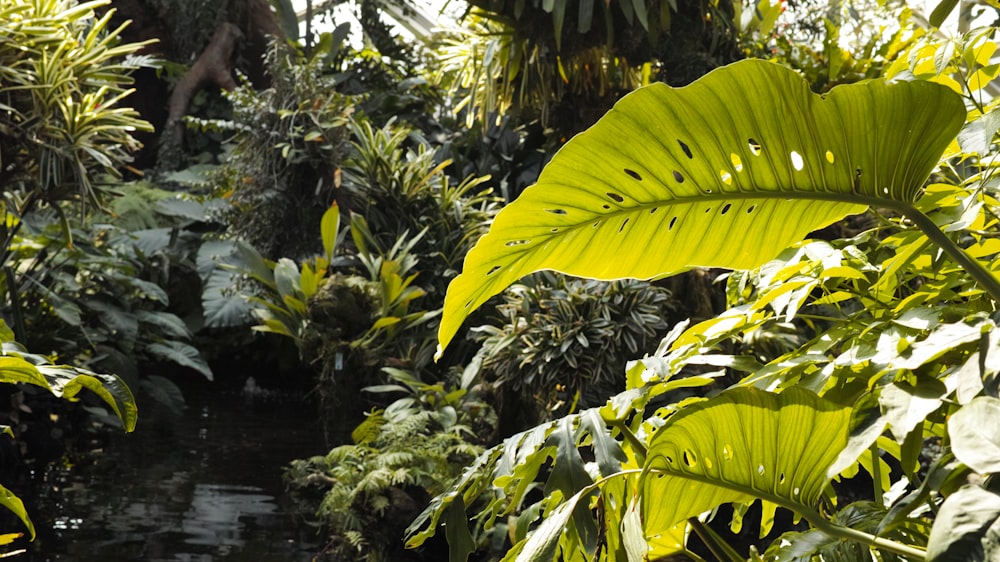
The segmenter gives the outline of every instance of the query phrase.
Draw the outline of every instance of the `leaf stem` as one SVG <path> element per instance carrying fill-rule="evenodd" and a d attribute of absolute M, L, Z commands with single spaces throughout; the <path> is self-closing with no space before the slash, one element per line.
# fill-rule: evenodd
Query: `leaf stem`
<path fill-rule="evenodd" d="M 878 447 L 876 443 L 872 443 L 870 450 L 872 459 L 872 476 L 874 491 L 874 498 L 876 505 L 880 508 L 884 508 L 884 490 L 882 489 L 881 476 L 881 459 Z"/>
<path fill-rule="evenodd" d="M 979 262 L 970 256 L 950 238 L 926 215 L 911 205 L 908 205 L 900 209 L 924 234 L 958 264 L 966 270 L 992 298 L 995 302 L 1000 303 L 1000 281 Z"/>
<path fill-rule="evenodd" d="M 711 528 L 696 517 L 691 517 L 687 521 L 693 530 L 716 558 L 721 561 L 736 562 L 743 562 L 747 559 L 741 555 Z"/>
<path fill-rule="evenodd" d="M 926 559 L 926 551 L 915 547 L 880 537 L 849 527 L 833 523 L 815 514 L 800 512 L 813 526 L 831 536 L 858 542 L 900 555 L 912 560 L 922 561 Z"/>
<path fill-rule="evenodd" d="M 645 459 L 648 450 L 644 443 L 639 439 L 623 421 L 619 420 L 615 420 L 611 421 L 605 421 L 608 425 L 619 430 L 627 442 L 632 446 L 637 457 Z"/>

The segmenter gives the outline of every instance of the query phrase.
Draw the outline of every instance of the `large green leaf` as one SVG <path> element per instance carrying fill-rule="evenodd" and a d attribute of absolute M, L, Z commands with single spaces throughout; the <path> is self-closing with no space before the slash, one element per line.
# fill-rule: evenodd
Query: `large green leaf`
<path fill-rule="evenodd" d="M 127 431 L 133 431 L 137 420 L 137 408 L 134 397 L 126 384 L 118 376 L 94 373 L 82 368 L 63 365 L 51 365 L 38 356 L 6 349 L 0 359 L 0 383 L 27 383 L 47 389 L 56 396 L 73 401 L 83 388 L 91 390 L 110 406 L 121 421 Z"/>
<path fill-rule="evenodd" d="M 467 255 L 463 271 L 449 286 L 438 338 L 444 348 L 470 312 L 522 276 L 540 269 L 602 279 L 659 277 L 699 266 L 752 268 L 776 256 L 783 249 L 814 230 L 875 205 L 907 210 L 944 150 L 964 122 L 965 110 L 961 99 L 947 88 L 932 83 L 871 81 L 838 87 L 823 96 L 815 95 L 795 72 L 766 61 L 746 60 L 716 70 L 690 85 L 679 89 L 656 83 L 627 95 L 593 127 L 563 146 L 534 185 L 498 214 L 490 230 Z"/>
<path fill-rule="evenodd" d="M 642 508 L 646 537 L 651 540 L 676 524 L 725 503 L 748 504 L 759 498 L 765 502 L 765 507 L 778 505 L 790 508 L 814 521 L 823 490 L 832 476 L 829 469 L 848 442 L 852 409 L 835 404 L 801 388 L 793 387 L 777 395 L 754 388 L 735 388 L 704 402 L 689 406 L 668 420 L 650 442 L 642 487 Z"/>

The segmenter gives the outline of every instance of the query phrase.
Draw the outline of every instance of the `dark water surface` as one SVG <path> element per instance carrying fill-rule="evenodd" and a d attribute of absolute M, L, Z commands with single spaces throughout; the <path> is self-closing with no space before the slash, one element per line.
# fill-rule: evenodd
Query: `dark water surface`
<path fill-rule="evenodd" d="M 29 554 L 15 560 L 74 562 L 208 562 L 231 561 L 262 562 L 307 562 L 322 549 L 322 541 L 296 506 L 285 498 L 281 472 L 290 460 L 324 453 L 314 408 L 295 401 L 252 400 L 233 392 L 189 397 L 185 415 L 141 415 L 134 434 L 114 434 L 105 448 L 79 464 L 50 470 L 32 515 L 39 535 Z"/>

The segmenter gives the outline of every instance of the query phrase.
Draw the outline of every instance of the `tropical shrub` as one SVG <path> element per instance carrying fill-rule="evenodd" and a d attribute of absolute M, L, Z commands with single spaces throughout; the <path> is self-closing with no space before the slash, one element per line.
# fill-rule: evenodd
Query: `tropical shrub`
<path fill-rule="evenodd" d="M 286 256 L 303 259 L 313 253 L 312 232 L 340 187 L 340 167 L 349 147 L 349 116 L 353 109 L 348 97 L 337 92 L 335 77 L 326 72 L 325 56 L 305 57 L 292 47 L 277 42 L 269 49 L 266 62 L 271 86 L 259 92 L 247 81 L 227 94 L 233 113 L 231 121 L 202 123 L 203 126 L 235 130 L 234 146 L 220 173 L 218 191 L 233 204 L 222 217 L 232 235 L 248 242 L 270 259 Z"/>
<path fill-rule="evenodd" d="M 914 23 L 913 11 L 903 3 L 884 2 L 840 3 L 787 2 L 783 0 L 745 3 L 738 5 L 733 22 L 738 31 L 742 50 L 750 57 L 772 60 L 799 71 L 810 84 L 813 91 L 824 92 L 834 86 L 882 76 L 888 64 L 898 59 L 902 50 L 906 48 L 925 31 Z"/>
<path fill-rule="evenodd" d="M 530 412 L 538 412 L 546 418 L 601 404 L 611 395 L 624 389 L 620 374 L 628 360 L 655 348 L 655 343 L 667 327 L 666 319 L 671 308 L 669 291 L 646 282 L 634 281 L 605 282 L 575 279 L 551 274 L 540 274 L 510 288 L 504 295 L 504 303 L 497 306 L 497 322 L 474 328 L 475 338 L 483 344 L 480 353 L 482 380 L 519 398 L 514 404 L 501 404 L 501 411 L 513 409 L 512 415 L 519 419 L 519 431 L 532 424 Z"/>
<path fill-rule="evenodd" d="M 856 559 L 992 559 L 997 549 L 992 533 L 1000 502 L 988 483 L 997 466 L 995 425 L 989 414 L 1000 402 L 995 385 L 996 307 L 1000 294 L 994 166 L 968 159 L 990 155 L 995 129 L 986 137 L 986 149 L 978 154 L 948 146 L 960 129 L 980 135 L 993 106 L 975 105 L 968 115 L 957 92 L 927 82 L 871 82 L 835 88 L 820 98 L 797 74 L 770 63 L 748 60 L 714 72 L 685 89 L 651 86 L 627 97 L 594 128 L 571 141 L 544 171 L 538 184 L 498 215 L 489 232 L 469 254 L 463 272 L 449 287 L 439 336 L 445 346 L 471 311 L 524 274 L 546 268 L 599 278 L 662 276 L 700 265 L 748 270 L 729 277 L 730 310 L 696 325 L 677 324 L 655 352 L 626 370 L 627 390 L 595 408 L 530 429 L 487 451 L 411 525 L 411 545 L 420 544 L 447 514 L 453 559 L 466 559 L 485 530 L 502 517 L 518 514 L 506 560 L 643 560 L 691 550 L 690 534 L 699 537 L 715 560 L 744 560 L 749 553 L 737 551 L 704 522 L 718 505 L 734 504 L 732 527 L 738 529 L 750 505 L 761 500 L 760 537 L 769 534 L 777 506 L 789 509 L 808 523 L 805 531 L 782 534 L 761 556 L 767 560 Z M 743 352 L 743 341 L 779 322 L 792 323 L 809 336 L 805 344 L 773 359 Z M 876 227 L 844 240 L 798 242 L 812 230 L 875 207 L 882 217 Z M 835 483 L 865 470 L 873 488 L 866 499 L 841 506 Z M 983 43 L 973 35 L 952 61 L 966 76 L 995 72 L 978 59 Z M 742 377 L 738 383 L 706 398 L 688 398 L 679 388 L 706 386 L 727 372 Z M 478 506 L 472 530 L 454 530 L 451 515 Z M 966 79 L 960 93 L 974 97 L 981 88 Z M 537 479 L 545 484 L 542 497 L 525 494 Z M 944 151 L 944 167 L 925 188 Z"/>
<path fill-rule="evenodd" d="M 108 1 L 85 2 L 8 0 L 0 4 L 0 148 L 3 226 L 0 230 L 0 261 L 11 311 L 16 311 L 21 305 L 14 267 L 31 269 L 43 261 L 41 254 L 33 260 L 19 262 L 17 240 L 22 227 L 43 205 L 61 221 L 64 245 L 72 246 L 71 234 L 61 201 L 75 201 L 82 210 L 89 205 L 100 205 L 106 193 L 106 178 L 118 177 L 138 144 L 131 133 L 150 128 L 131 109 L 115 107 L 128 94 L 129 72 L 146 62 L 136 55 L 142 44 L 119 44 L 119 29 L 109 28 L 112 13 L 96 14 Z M 94 392 L 110 406 L 129 432 L 135 425 L 135 403 L 127 387 L 117 377 L 93 373 L 81 368 L 55 365 L 45 357 L 29 354 L 14 341 L 14 333 L 4 323 L 0 332 L 4 345 L 0 375 L 1 382 L 33 384 L 49 390 L 54 394 L 72 401 L 84 387 Z M 34 529 L 21 502 L 5 488 L 0 491 L 0 504 L 12 510 L 26 525 L 33 539 Z M 9 427 L 3 432 L 14 435 Z"/>
<path fill-rule="evenodd" d="M 423 383 L 411 373 L 397 369 L 385 369 L 393 383 L 366 388 L 367 392 L 404 394 L 385 408 L 372 411 L 352 433 L 352 443 L 333 448 L 327 455 L 293 462 L 285 476 L 303 494 L 311 487 L 324 493 L 316 515 L 331 532 L 332 538 L 326 550 L 336 557 L 375 562 L 425 558 L 403 552 L 402 538 L 406 527 L 433 495 L 440 493 L 483 450 L 477 443 L 477 429 L 490 426 L 490 409 L 462 384 Z M 466 376 L 465 385 L 475 379 Z"/>
<path fill-rule="evenodd" d="M 4 164 L 0 174 L 0 180 L 8 193 L 21 195 L 20 200 L 6 196 L 7 211 L 23 217 L 40 201 L 76 200 L 85 204 L 99 204 L 108 185 L 104 178 L 120 176 L 120 171 L 130 160 L 130 152 L 140 146 L 130 133 L 151 128 L 131 108 L 115 106 L 130 93 L 128 73 L 151 61 L 135 56 L 143 44 L 119 44 L 118 36 L 123 28 L 111 29 L 108 25 L 113 14 L 109 11 L 99 18 L 94 11 L 108 4 L 110 0 L 99 0 L 78 4 L 64 0 L 37 2 L 26 0 L 7 0 L 0 7 L 0 119 L 0 159 Z"/>
<path fill-rule="evenodd" d="M 17 288 L 17 306 L 12 309 L 15 324 L 29 348 L 49 350 L 74 363 L 116 373 L 134 383 L 151 384 L 151 380 L 139 375 L 153 364 L 172 363 L 194 370 L 211 379 L 212 371 L 192 342 L 192 331 L 181 317 L 170 311 L 169 280 L 156 277 L 169 275 L 170 262 L 157 264 L 154 230 L 137 230 L 134 234 L 110 224 L 103 224 L 90 220 L 85 224 L 72 217 L 68 222 L 74 243 L 67 247 L 63 228 L 52 213 L 37 211 L 30 216 L 14 241 L 17 251 L 10 261 L 13 275 L 5 280 Z M 181 200 L 161 199 L 159 207 L 167 213 Z M 177 394 L 172 384 L 158 376 L 159 384 L 168 386 L 173 396 Z M 164 245 L 169 245 L 169 228 L 163 228 Z"/>

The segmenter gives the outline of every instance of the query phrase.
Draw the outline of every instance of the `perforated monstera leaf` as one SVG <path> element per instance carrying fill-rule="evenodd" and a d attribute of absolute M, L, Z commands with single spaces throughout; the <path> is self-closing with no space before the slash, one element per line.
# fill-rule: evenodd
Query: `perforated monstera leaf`
<path fill-rule="evenodd" d="M 696 266 L 752 268 L 768 260 L 811 231 L 875 205 L 907 209 L 946 147 L 964 122 L 965 110 L 959 97 L 943 86 L 922 82 L 887 84 L 879 80 L 837 87 L 824 96 L 815 95 L 795 72 L 766 61 L 745 60 L 716 70 L 690 85 L 679 89 L 656 83 L 629 94 L 595 125 L 566 144 L 542 172 L 538 182 L 498 214 L 490 230 L 467 255 L 463 271 L 449 286 L 438 340 L 445 347 L 469 313 L 522 276 L 541 269 L 600 279 L 627 278 L 647 279 L 677 273 Z"/>
<path fill-rule="evenodd" d="M 724 503 L 749 503 L 757 499 L 764 500 L 772 514 L 774 505 L 788 507 L 807 517 L 815 516 L 820 496 L 832 475 L 831 468 L 847 444 L 850 431 L 851 408 L 839 406 L 806 390 L 793 387 L 777 395 L 753 388 L 738 388 L 727 391 L 707 401 L 686 408 L 668 420 L 650 442 L 643 481 L 643 523 L 647 540 L 652 540 L 678 523 Z"/>

